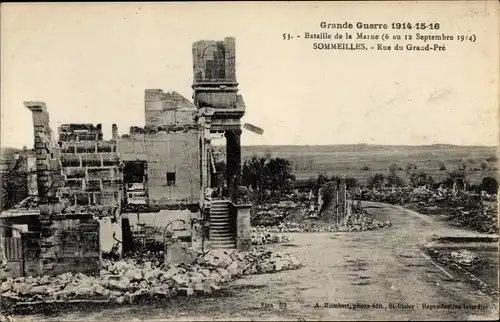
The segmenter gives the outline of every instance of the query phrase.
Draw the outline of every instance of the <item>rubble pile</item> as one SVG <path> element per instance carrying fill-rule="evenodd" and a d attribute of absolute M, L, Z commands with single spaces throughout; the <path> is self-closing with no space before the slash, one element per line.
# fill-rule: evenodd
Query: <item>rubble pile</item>
<path fill-rule="evenodd" d="M 255 245 L 273 244 L 280 243 L 284 243 L 292 241 L 291 236 L 281 235 L 282 234 L 277 234 L 269 230 L 269 228 L 263 227 L 256 228 L 252 226 L 252 244 Z"/>
<path fill-rule="evenodd" d="M 478 263 L 479 261 L 479 257 L 475 254 L 467 250 L 461 250 L 457 252 L 451 252 L 450 257 L 452 261 L 460 265 L 465 266 L 471 266 Z"/>
<path fill-rule="evenodd" d="M 478 195 L 465 191 L 459 191 L 454 193 L 449 189 L 435 189 L 402 187 L 404 188 L 383 188 L 379 190 L 361 190 L 356 192 L 356 198 L 372 201 L 392 204 L 409 205 L 419 212 L 424 214 L 438 216 L 443 219 L 456 222 L 458 225 L 471 228 L 477 231 L 487 233 L 498 233 L 497 208 L 487 204 L 488 198 L 482 198 Z"/>
<path fill-rule="evenodd" d="M 375 230 L 380 228 L 389 227 L 392 225 L 390 221 L 384 222 L 379 221 L 370 216 L 365 210 L 361 212 L 352 214 L 345 219 L 344 223 L 338 226 L 334 224 L 325 222 L 318 220 L 300 223 L 294 222 L 283 222 L 278 225 L 269 227 L 260 226 L 254 227 L 258 231 L 264 231 L 268 233 L 282 233 L 323 232 L 341 232 L 362 231 Z"/>
<path fill-rule="evenodd" d="M 304 203 L 291 201 L 283 201 L 279 203 L 267 204 L 259 204 L 252 207 L 251 212 L 251 226 L 275 226 L 281 223 L 290 215 L 295 212 L 299 212 L 306 213 L 307 206 Z"/>
<path fill-rule="evenodd" d="M 331 225 L 320 222 L 299 223 L 293 222 L 283 222 L 278 225 L 266 227 L 262 226 L 257 226 L 256 229 L 265 229 L 269 232 L 280 233 L 293 233 L 314 232 L 335 232 L 339 231 L 338 228 L 333 225 Z"/>
<path fill-rule="evenodd" d="M 224 270 L 236 276 L 269 273 L 280 271 L 297 269 L 303 266 L 299 260 L 292 255 L 282 252 L 276 252 L 269 250 L 254 250 L 250 252 L 220 251 L 210 253 L 202 257 L 198 257 L 194 262 L 202 267 L 215 268 L 217 272 L 224 274 Z"/>
<path fill-rule="evenodd" d="M 242 253 L 231 250 L 213 250 L 204 255 L 200 254 L 191 265 L 185 264 L 166 264 L 159 261 L 155 254 L 149 254 L 142 258 L 129 259 L 117 261 L 104 260 L 99 276 L 88 276 L 80 273 L 76 274 L 66 273 L 53 277 L 46 276 L 40 277 L 22 277 L 14 279 L 8 279 L 0 284 L 0 299 L 7 299 L 11 302 L 23 302 L 61 300 L 107 300 L 117 303 L 133 303 L 139 298 L 171 297 L 177 295 L 209 294 L 220 289 L 222 284 L 243 275 L 275 272 L 285 270 L 297 269 L 302 266 L 296 258 L 286 253 L 279 253 L 268 250 L 254 250 L 250 252 Z"/>
<path fill-rule="evenodd" d="M 416 188 L 405 186 L 407 187 L 373 189 L 361 189 L 355 192 L 355 198 L 358 199 L 385 203 L 394 204 L 406 204 L 410 203 L 417 204 L 434 204 L 461 205 L 467 204 L 471 199 L 471 193 L 460 191 L 455 193 L 450 189 L 430 189 L 423 187 Z"/>
<path fill-rule="evenodd" d="M 392 204 L 400 204 L 413 203 L 426 202 L 433 195 L 431 190 L 425 189 L 416 189 L 409 187 L 401 187 L 397 188 L 392 188 L 370 189 L 360 189 L 355 192 L 355 199 L 371 201 Z"/>
<path fill-rule="evenodd" d="M 13 321 L 11 316 L 10 316 L 3 312 L 0 312 L 0 322 L 11 322 Z"/>
<path fill-rule="evenodd" d="M 484 282 L 475 276 L 473 272 L 475 268 L 485 265 L 485 262 L 476 254 L 464 249 L 456 252 L 447 253 L 436 249 L 429 248 L 426 252 L 440 263 L 447 266 L 460 273 L 470 282 L 477 287 L 483 292 L 490 294 L 497 295 L 498 291 L 493 287 Z"/>
<path fill-rule="evenodd" d="M 498 232 L 498 222 L 497 213 L 496 209 L 492 207 L 488 207 L 484 206 L 479 208 L 473 209 L 466 211 L 462 209 L 451 209 L 448 215 L 444 217 L 448 220 L 451 220 L 459 224 L 459 225 L 469 227 L 477 231 L 488 233 L 494 233 Z"/>
<path fill-rule="evenodd" d="M 392 227 L 392 222 L 388 221 L 383 222 L 375 219 L 364 211 L 362 212 L 354 213 L 347 217 L 344 227 L 339 231 L 368 231 L 386 227 Z"/>

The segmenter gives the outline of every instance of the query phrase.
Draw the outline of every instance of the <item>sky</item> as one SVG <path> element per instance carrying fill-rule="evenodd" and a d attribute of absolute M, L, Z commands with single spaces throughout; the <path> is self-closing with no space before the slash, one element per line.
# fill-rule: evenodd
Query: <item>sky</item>
<path fill-rule="evenodd" d="M 106 137 L 111 137 L 111 123 L 117 123 L 121 135 L 127 133 L 130 126 L 144 125 L 144 89 L 149 88 L 177 91 L 188 99 L 192 98 L 192 43 L 201 39 L 222 40 L 228 36 L 236 38 L 236 76 L 248 110 L 242 120 L 265 129 L 261 136 L 245 131 L 242 137 L 243 145 L 389 144 L 394 145 L 446 144 L 469 145 L 498 145 L 499 54 L 498 3 L 493 1 L 459 2 L 411 2 L 249 3 L 191 3 L 133 4 L 87 3 L 1 4 L 1 145 L 14 147 L 33 146 L 32 118 L 22 101 L 43 101 L 47 104 L 53 129 L 63 123 L 102 123 Z M 440 23 L 440 34 L 475 34 L 476 42 L 448 41 L 445 52 L 313 50 L 313 40 L 303 38 L 304 33 L 338 32 L 319 28 L 322 21 L 334 23 L 352 22 L 381 23 L 420 21 Z M 301 39 L 283 40 L 283 33 L 302 35 Z"/>

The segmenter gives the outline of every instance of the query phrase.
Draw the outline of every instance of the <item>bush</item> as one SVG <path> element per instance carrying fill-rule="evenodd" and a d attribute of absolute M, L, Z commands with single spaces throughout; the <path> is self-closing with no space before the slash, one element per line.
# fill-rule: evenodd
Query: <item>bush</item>
<path fill-rule="evenodd" d="M 467 186 L 467 190 L 475 193 L 479 193 L 481 189 L 481 185 L 475 184 L 471 184 Z"/>
<path fill-rule="evenodd" d="M 399 168 L 401 168 L 396 164 L 394 163 L 389 166 L 389 174 L 391 175 L 395 175 Z"/>
<path fill-rule="evenodd" d="M 446 164 L 442 161 L 440 161 L 439 164 L 439 169 L 440 171 L 444 171 L 448 168 L 446 168 Z"/>
<path fill-rule="evenodd" d="M 359 184 L 357 179 L 352 177 L 346 177 L 346 185 L 347 189 L 351 190 L 357 187 Z"/>
<path fill-rule="evenodd" d="M 323 209 L 326 209 L 331 203 L 333 199 L 334 193 L 337 189 L 337 182 L 334 181 L 330 181 L 323 185 L 321 190 L 322 194 L 323 204 Z"/>
<path fill-rule="evenodd" d="M 434 179 L 425 172 L 420 170 L 418 170 L 409 174 L 410 185 L 414 187 L 425 186 L 430 185 L 431 187 L 434 183 Z"/>
<path fill-rule="evenodd" d="M 449 172 L 448 173 L 447 177 L 450 178 L 454 179 L 457 178 L 465 178 L 465 171 L 460 170 L 456 169 Z"/>
<path fill-rule="evenodd" d="M 385 175 L 384 175 L 380 173 L 376 173 L 375 175 L 369 177 L 367 181 L 367 184 L 369 188 L 380 188 L 382 187 L 385 180 Z"/>
<path fill-rule="evenodd" d="M 401 187 L 399 186 L 404 186 L 405 182 L 404 181 L 400 176 L 396 175 L 391 175 L 387 177 L 387 182 L 389 186 L 396 186 Z"/>
<path fill-rule="evenodd" d="M 362 167 L 362 171 L 369 171 L 372 169 L 368 166 L 366 165 Z"/>
<path fill-rule="evenodd" d="M 329 179 L 328 181 L 337 182 L 339 182 L 341 178 L 340 176 L 336 175 L 332 175 Z"/>
<path fill-rule="evenodd" d="M 457 169 L 460 171 L 465 171 L 467 168 L 467 161 L 463 159 L 462 159 L 458 162 L 457 167 Z"/>
<path fill-rule="evenodd" d="M 413 173 L 417 171 L 418 171 L 418 167 L 416 163 L 408 163 L 406 166 L 406 172 L 410 177 L 411 173 Z"/>
<path fill-rule="evenodd" d="M 487 158 L 486 161 L 491 162 L 496 162 L 498 160 L 497 156 L 491 156 Z"/>
<path fill-rule="evenodd" d="M 490 166 L 487 160 L 482 160 L 480 164 L 481 169 L 484 171 L 490 168 Z"/>
<path fill-rule="evenodd" d="M 480 186 L 482 191 L 483 190 L 485 191 L 489 194 L 496 194 L 498 191 L 498 183 L 496 179 L 492 177 L 484 177 Z"/>

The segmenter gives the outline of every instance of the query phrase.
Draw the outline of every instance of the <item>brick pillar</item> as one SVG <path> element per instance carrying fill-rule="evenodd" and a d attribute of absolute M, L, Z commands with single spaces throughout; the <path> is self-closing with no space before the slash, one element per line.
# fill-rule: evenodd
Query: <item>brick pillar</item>
<path fill-rule="evenodd" d="M 54 149 L 55 145 L 52 131 L 49 125 L 49 116 L 44 102 L 25 102 L 24 105 L 32 111 L 34 128 L 34 140 L 36 163 L 37 182 L 39 201 L 40 205 L 55 204 L 59 204 L 58 192 L 59 188 L 63 183 L 63 179 L 61 169 L 61 164 L 58 157 L 58 151 Z M 47 207 L 41 207 L 45 210 Z M 51 214 L 54 211 L 50 210 Z"/>
<path fill-rule="evenodd" d="M 229 194 L 229 198 L 234 201 L 235 199 L 235 193 L 237 188 L 240 184 L 241 178 L 241 147 L 240 142 L 241 130 L 231 130 L 225 132 L 226 142 L 226 172 Z"/>
<path fill-rule="evenodd" d="M 59 200 L 57 192 L 63 181 L 60 162 L 53 148 L 55 146 L 52 135 L 52 131 L 49 124 L 49 117 L 45 103 L 41 102 L 24 102 L 25 107 L 32 111 L 34 130 L 34 141 L 36 160 L 36 167 L 40 214 L 39 218 L 40 222 L 40 271 L 43 273 L 50 273 L 57 258 L 58 250 L 63 243 L 58 237 L 57 223 L 51 219 L 52 215 L 60 213 L 64 206 Z"/>

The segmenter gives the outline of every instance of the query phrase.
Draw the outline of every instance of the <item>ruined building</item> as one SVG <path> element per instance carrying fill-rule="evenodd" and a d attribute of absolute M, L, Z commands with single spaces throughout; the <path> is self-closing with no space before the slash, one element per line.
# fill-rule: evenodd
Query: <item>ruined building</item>
<path fill-rule="evenodd" d="M 214 133 L 224 133 L 226 140 L 226 177 L 227 190 L 222 198 L 211 200 L 210 207 L 205 207 L 204 197 L 200 200 L 209 229 L 208 234 L 212 247 L 226 247 L 231 248 L 237 246 L 240 250 L 249 249 L 251 244 L 249 207 L 246 203 L 244 197 L 238 195 L 241 178 L 241 149 L 240 140 L 242 131 L 240 120 L 245 112 L 245 106 L 242 96 L 238 94 L 239 89 L 235 69 L 235 43 L 234 38 L 227 38 L 223 41 L 198 41 L 193 44 L 193 57 L 194 75 L 193 80 L 194 102 L 198 109 L 196 117 L 200 130 L 201 187 L 202 191 L 215 185 L 214 176 L 215 171 L 212 160 L 211 136 Z"/>
<path fill-rule="evenodd" d="M 124 168 L 124 182 L 126 189 L 126 206 L 125 211 L 153 211 L 163 209 L 185 209 L 189 207 L 197 209 L 200 191 L 200 181 L 198 155 L 198 127 L 194 119 L 196 108 L 193 104 L 176 92 L 166 93 L 158 89 L 147 89 L 145 93 L 145 127 L 132 127 L 128 135 L 124 135 L 118 139 L 118 152 Z"/>
<path fill-rule="evenodd" d="M 190 218 L 196 218 L 207 226 L 205 239 L 210 240 L 211 247 L 236 247 L 237 242 L 236 231 L 238 226 L 237 213 L 241 214 L 248 210 L 247 206 L 237 206 L 236 192 L 240 182 L 241 162 L 241 149 L 240 145 L 241 127 L 240 119 L 245 114 L 245 106 L 242 97 L 238 93 L 238 85 L 235 73 L 235 42 L 233 38 L 227 38 L 223 41 L 199 41 L 193 44 L 193 64 L 194 68 L 193 95 L 194 104 L 175 92 L 166 93 L 159 89 L 146 89 L 145 94 L 145 125 L 141 127 L 132 127 L 129 133 L 118 138 L 118 152 L 124 168 L 124 181 L 125 189 L 124 212 L 132 219 L 135 213 L 141 213 L 143 217 L 159 211 L 162 216 L 174 218 L 174 213 L 168 210 L 188 209 L 191 214 Z M 226 138 L 226 159 L 227 169 L 225 175 L 227 189 L 224 195 L 211 201 L 209 207 L 205 199 L 205 191 L 209 188 L 223 185 L 215 180 L 216 176 L 211 138 L 213 133 L 223 133 Z M 251 240 L 249 236 L 243 237 L 240 233 L 240 248 Z M 249 231 L 249 220 L 240 220 L 245 229 Z"/>
<path fill-rule="evenodd" d="M 241 164 L 241 119 L 245 112 L 245 105 L 239 91 L 235 70 L 235 39 L 227 38 L 223 41 L 198 41 L 193 44 L 193 103 L 175 92 L 164 92 L 159 89 L 146 89 L 144 99 L 145 125 L 131 127 L 128 134 L 119 135 L 117 126 L 113 124 L 111 140 L 104 140 L 101 124 L 65 124 L 59 127 L 57 140 L 49 125 L 49 115 L 44 102 L 25 102 L 25 106 L 31 110 L 33 116 L 38 212 L 31 215 L 30 232 L 28 242 L 23 242 L 24 265 L 24 275 L 55 274 L 66 272 L 96 273 L 100 270 L 102 251 L 117 246 L 120 254 L 123 241 L 122 219 L 149 216 L 161 217 L 166 223 L 180 216 L 188 225 L 196 222 L 205 227 L 203 238 L 212 248 L 237 248 L 247 251 L 250 247 L 250 214 L 244 191 L 240 186 Z M 225 183 L 217 179 L 211 140 L 214 133 L 223 133 L 226 139 L 226 164 Z M 220 194 L 207 196 L 207 191 L 217 186 Z"/>
<path fill-rule="evenodd" d="M 121 252 L 121 244 L 115 241 L 122 240 L 121 217 L 121 208 L 123 196 L 123 174 L 117 149 L 116 137 L 109 140 L 103 140 L 102 124 L 62 124 L 58 130 L 58 147 L 65 184 L 61 191 L 61 196 L 68 200 L 67 212 L 82 212 L 87 211 L 91 213 L 98 219 L 101 230 L 99 241 L 101 249 L 109 252 L 115 243 L 118 247 L 117 252 Z"/>
<path fill-rule="evenodd" d="M 100 125 L 79 124 L 61 125 L 57 142 L 49 125 L 49 116 L 45 104 L 41 102 L 25 102 L 25 106 L 31 110 L 33 114 L 38 191 L 39 223 L 39 243 L 29 243 L 34 247 L 39 246 L 40 256 L 40 264 L 31 266 L 34 271 L 39 269 L 40 273 L 53 275 L 68 271 L 90 273 L 96 273 L 100 270 L 101 250 L 100 220 L 104 224 L 107 219 L 116 220 L 120 213 L 121 192 L 121 174 L 115 142 L 104 142 Z"/>

